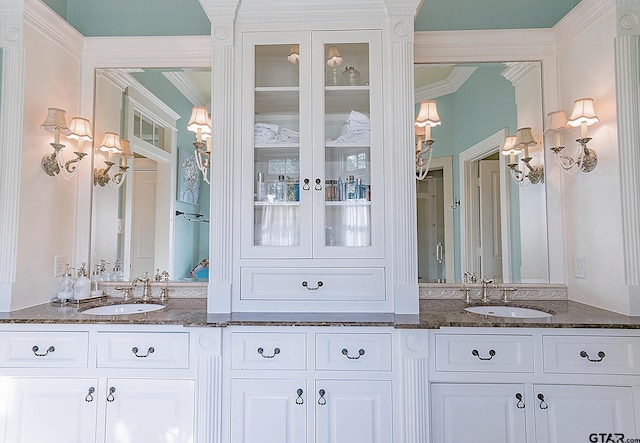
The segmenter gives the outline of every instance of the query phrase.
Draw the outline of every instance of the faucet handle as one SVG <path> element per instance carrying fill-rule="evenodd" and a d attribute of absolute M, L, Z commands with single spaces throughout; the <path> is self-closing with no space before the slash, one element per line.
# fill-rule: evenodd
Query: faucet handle
<path fill-rule="evenodd" d="M 128 286 L 130 287 L 116 287 L 115 289 L 119 291 L 124 291 L 124 293 L 122 297 L 122 301 L 129 301 L 133 299 L 132 290 L 133 290 L 133 286 Z"/>
<path fill-rule="evenodd" d="M 167 286 L 161 288 L 161 293 L 159 299 L 160 302 L 167 302 L 169 298 L 169 294 L 170 288 Z"/>

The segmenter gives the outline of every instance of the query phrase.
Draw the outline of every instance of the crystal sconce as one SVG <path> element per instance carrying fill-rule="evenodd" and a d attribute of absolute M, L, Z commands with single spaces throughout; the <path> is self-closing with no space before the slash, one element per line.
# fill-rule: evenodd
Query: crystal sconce
<path fill-rule="evenodd" d="M 41 166 L 43 170 L 47 175 L 68 180 L 77 174 L 80 166 L 86 154 L 82 152 L 82 147 L 81 142 L 93 140 L 89 121 L 80 117 L 74 117 L 69 128 L 66 122 L 66 114 L 64 110 L 57 108 L 49 108 L 46 119 L 39 128 L 54 133 L 54 142 L 50 143 L 55 152 L 44 156 L 41 161 Z M 77 140 L 77 149 L 74 153 L 76 158 L 64 161 L 63 150 L 66 146 L 60 143 L 60 134 L 66 135 L 69 138 Z"/>
<path fill-rule="evenodd" d="M 194 153 L 197 167 L 201 171 L 204 181 L 210 185 L 210 180 L 209 176 L 211 165 L 211 135 L 212 137 L 211 120 L 206 106 L 193 106 L 192 113 L 190 119 L 187 125 L 187 129 L 192 132 L 196 133 L 196 140 L 193 144 L 195 148 Z"/>
<path fill-rule="evenodd" d="M 431 137 L 431 128 L 440 125 L 441 123 L 437 110 L 437 106 L 435 101 L 422 101 L 419 112 L 415 120 L 415 135 L 416 143 L 415 148 L 416 178 L 421 181 L 426 177 L 428 173 L 433 152 L 433 145 L 435 142 Z"/>
<path fill-rule="evenodd" d="M 533 184 L 544 183 L 544 167 L 541 165 L 531 165 L 532 158 L 529 154 L 529 147 L 537 146 L 538 142 L 534 138 L 530 127 L 518 128 L 515 136 L 507 136 L 502 151 L 502 155 L 509 155 L 509 163 L 507 164 L 510 169 L 512 179 L 520 186 L 525 186 L 529 184 Z M 522 154 L 521 160 L 526 168 L 520 169 L 519 164 L 516 160 L 516 156 Z"/>

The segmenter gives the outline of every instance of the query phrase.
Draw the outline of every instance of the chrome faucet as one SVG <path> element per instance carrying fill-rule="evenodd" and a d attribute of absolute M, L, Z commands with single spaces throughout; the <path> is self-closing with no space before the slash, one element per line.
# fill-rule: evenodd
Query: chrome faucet
<path fill-rule="evenodd" d="M 489 284 L 493 283 L 493 279 L 486 279 L 485 275 L 481 280 L 482 287 L 481 292 L 481 300 L 483 303 L 487 303 L 489 301 L 488 297 L 488 293 L 487 289 Z"/>

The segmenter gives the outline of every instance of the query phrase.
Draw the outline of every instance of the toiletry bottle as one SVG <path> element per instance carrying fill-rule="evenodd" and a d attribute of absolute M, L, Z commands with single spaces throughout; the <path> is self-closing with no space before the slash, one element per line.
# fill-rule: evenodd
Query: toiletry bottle
<path fill-rule="evenodd" d="M 358 193 L 357 184 L 355 179 L 353 175 L 350 175 L 346 183 L 346 199 L 349 200 L 357 199 L 358 197 Z"/>
<path fill-rule="evenodd" d="M 57 298 L 63 301 L 67 301 L 68 299 L 73 298 L 73 289 L 74 283 L 72 274 L 71 269 L 67 263 L 66 268 L 61 285 L 57 294 Z"/>
<path fill-rule="evenodd" d="M 91 282 L 90 297 L 98 297 L 103 295 L 103 281 L 99 265 L 96 265 L 91 277 Z"/>
<path fill-rule="evenodd" d="M 342 180 L 340 176 L 337 181 L 337 200 L 339 201 L 343 201 L 345 200 L 344 195 L 344 185 Z"/>
<path fill-rule="evenodd" d="M 278 179 L 275 184 L 275 190 L 276 194 L 275 199 L 278 202 L 282 202 L 286 200 L 286 188 L 287 186 L 285 180 L 285 176 L 283 175 L 279 175 Z"/>
<path fill-rule="evenodd" d="M 91 282 L 86 273 L 86 263 L 83 263 L 78 272 L 76 281 L 74 283 L 74 290 L 73 288 L 74 299 L 79 300 L 85 299 L 90 297 Z"/>
<path fill-rule="evenodd" d="M 264 180 L 264 173 L 260 172 L 259 174 L 258 172 L 258 177 L 256 187 L 256 201 L 264 201 L 268 198 L 266 196 L 267 194 L 267 185 L 265 181 Z"/>
<path fill-rule="evenodd" d="M 121 262 L 116 260 L 115 265 L 112 276 L 112 281 L 120 282 L 124 281 L 124 272 L 122 268 L 122 264 Z"/>

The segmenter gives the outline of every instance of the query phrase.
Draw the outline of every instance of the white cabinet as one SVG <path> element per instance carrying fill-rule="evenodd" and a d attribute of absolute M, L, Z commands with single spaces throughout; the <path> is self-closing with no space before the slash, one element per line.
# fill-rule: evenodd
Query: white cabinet
<path fill-rule="evenodd" d="M 393 311 L 393 305 L 387 298 L 385 239 L 384 136 L 382 31 L 378 30 L 308 31 L 283 32 L 241 32 L 242 84 L 241 155 L 237 162 L 241 178 L 240 229 L 237 285 L 233 310 L 238 311 Z"/>
<path fill-rule="evenodd" d="M 393 420 L 391 332 L 339 332 L 332 330 L 306 328 L 302 331 L 277 332 L 270 328 L 244 328 L 225 332 L 227 342 L 231 344 L 226 377 L 231 379 L 229 421 L 230 425 L 230 442 L 235 443 L 301 443 L 305 442 L 328 443 L 385 443 L 393 441 L 392 424 Z"/>

